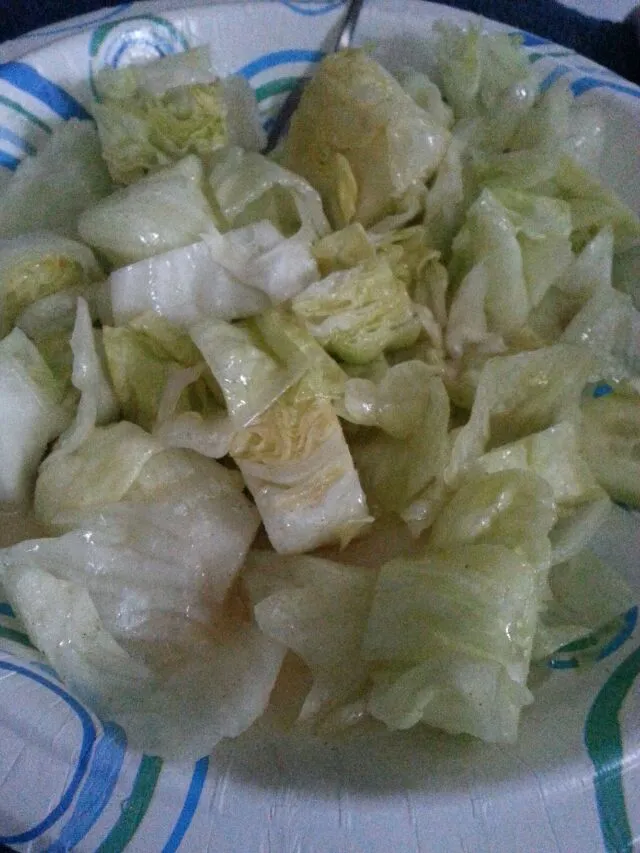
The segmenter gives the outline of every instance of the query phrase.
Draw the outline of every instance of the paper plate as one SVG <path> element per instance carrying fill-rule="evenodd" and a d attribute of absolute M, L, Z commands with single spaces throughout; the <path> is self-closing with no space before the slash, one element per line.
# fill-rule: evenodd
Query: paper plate
<path fill-rule="evenodd" d="M 535 704 L 524 713 L 517 747 L 495 747 L 425 731 L 376 737 L 359 733 L 339 743 L 312 742 L 256 728 L 193 765 L 175 765 L 127 749 L 124 733 L 112 723 L 101 721 L 66 691 L 27 640 L 9 605 L 0 598 L 0 841 L 24 851 L 192 851 L 218 853 L 343 853 L 534 851 L 538 853 L 621 853 L 633 850 L 640 833 L 640 632 L 636 607 L 599 634 L 558 654 L 545 672 L 536 674 Z M 57 122 L 86 116 L 94 74 L 101 69 L 209 43 L 219 72 L 244 74 L 255 89 L 266 121 L 298 77 L 318 61 L 344 10 L 342 0 L 257 0 L 175 9 L 167 2 L 127 4 L 32 34 L 0 48 L 0 178 L 41 145 Z M 523 33 L 531 61 L 540 64 L 546 84 L 565 76 L 576 98 L 597 100 L 607 114 L 604 178 L 635 210 L 640 210 L 640 89 L 569 51 Z M 469 15 L 422 1 L 369 0 L 358 27 L 358 40 L 375 43 L 378 54 L 389 66 L 424 62 L 423 38 L 437 18 L 468 22 Z M 637 581 L 640 550 L 638 517 L 621 510 L 598 544 L 608 560 Z M 506 29 L 486 21 L 486 29 Z"/>

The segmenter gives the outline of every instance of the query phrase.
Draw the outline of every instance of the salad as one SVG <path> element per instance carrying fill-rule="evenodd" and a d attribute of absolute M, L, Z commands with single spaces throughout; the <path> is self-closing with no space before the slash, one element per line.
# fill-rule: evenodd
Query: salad
<path fill-rule="evenodd" d="M 424 46 L 425 65 L 393 75 L 362 49 L 326 56 L 309 82 L 282 147 L 267 157 L 253 92 L 240 78 L 218 79 L 204 47 L 141 66 L 105 71 L 97 80 L 92 122 L 68 121 L 16 171 L 0 200 L 0 517 L 0 584 L 34 645 L 78 697 L 125 728 L 129 744 L 165 758 L 192 759 L 209 753 L 221 739 L 239 735 L 265 714 L 283 684 L 289 684 L 296 728 L 326 734 L 372 720 L 396 730 L 421 723 L 499 743 L 515 741 L 522 710 L 535 699 L 528 685 L 532 666 L 623 612 L 634 602 L 631 590 L 591 549 L 592 539 L 619 504 L 640 507 L 640 294 L 634 274 L 640 243 L 640 220 L 597 179 L 604 122 L 597 108 L 578 104 L 562 80 L 545 89 L 516 40 L 441 23 Z M 10 525 L 34 535 L 17 542 Z"/>

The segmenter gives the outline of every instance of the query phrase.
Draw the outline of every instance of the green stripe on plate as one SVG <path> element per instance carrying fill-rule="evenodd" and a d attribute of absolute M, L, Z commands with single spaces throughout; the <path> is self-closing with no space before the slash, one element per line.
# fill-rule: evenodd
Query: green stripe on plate
<path fill-rule="evenodd" d="M 640 647 L 625 659 L 614 671 L 599 692 L 588 714 L 585 726 L 584 741 L 595 770 L 594 787 L 604 845 L 607 853 L 633 853 L 634 843 L 625 803 L 623 781 L 623 747 L 620 726 L 620 714 L 624 701 L 640 672 Z"/>
<path fill-rule="evenodd" d="M 160 758 L 143 755 L 131 792 L 123 806 L 119 818 L 95 853 L 121 853 L 133 837 L 147 812 L 155 790 L 162 767 L 162 762 Z"/>
<path fill-rule="evenodd" d="M 256 88 L 255 95 L 258 103 L 269 97 L 291 91 L 297 83 L 298 78 L 294 77 L 285 77 L 276 79 Z"/>
<path fill-rule="evenodd" d="M 0 94 L 0 103 L 10 108 L 49 134 L 52 134 L 52 129 L 41 119 L 23 107 L 18 103 Z"/>
<path fill-rule="evenodd" d="M 7 639 L 33 649 L 32 643 L 31 644 L 27 635 L 19 631 L 0 625 L 0 639 Z"/>

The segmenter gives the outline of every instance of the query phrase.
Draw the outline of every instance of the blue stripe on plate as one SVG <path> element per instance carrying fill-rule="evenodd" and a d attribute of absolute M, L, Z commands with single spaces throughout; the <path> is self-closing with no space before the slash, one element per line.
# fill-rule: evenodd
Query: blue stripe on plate
<path fill-rule="evenodd" d="M 303 0 L 303 2 L 292 0 L 280 0 L 281 3 L 298 14 L 305 16 L 317 16 L 327 14 L 344 5 L 345 0 L 325 0 L 325 2 L 313 2 L 313 0 Z"/>
<path fill-rule="evenodd" d="M 283 64 L 301 62 L 318 62 L 324 57 L 324 53 L 321 51 L 305 49 L 291 49 L 287 50 L 276 51 L 265 55 L 249 63 L 241 68 L 235 73 L 249 79 L 259 73 L 269 69 Z"/>
<path fill-rule="evenodd" d="M 207 775 L 209 764 L 209 757 L 202 757 L 195 765 L 191 781 L 182 810 L 171 834 L 161 853 L 176 853 L 191 823 L 199 802 Z"/>
<path fill-rule="evenodd" d="M 568 66 L 561 64 L 552 70 L 542 81 L 539 88 L 541 92 L 545 92 L 549 89 L 560 79 L 571 70 Z"/>
<path fill-rule="evenodd" d="M 15 618 L 15 613 L 11 606 L 8 602 L 0 602 L 0 615 L 6 616 L 10 617 Z"/>
<path fill-rule="evenodd" d="M 605 88 L 637 98 L 640 98 L 640 88 L 634 86 L 615 83 L 609 80 L 605 80 L 592 77 L 585 77 L 575 80 L 571 85 L 571 89 L 574 95 L 578 97 L 593 89 L 600 88 Z"/>
<path fill-rule="evenodd" d="M 111 798 L 123 764 L 127 743 L 125 734 L 121 727 L 114 723 L 105 723 L 103 735 L 97 742 L 94 749 L 93 758 L 85 783 L 78 796 L 73 813 L 57 840 L 46 849 L 43 853 L 66 853 L 74 848 L 87 834 L 97 821 Z"/>
<path fill-rule="evenodd" d="M 16 88 L 32 96 L 48 106 L 54 112 L 64 119 L 76 118 L 83 119 L 90 119 L 90 115 L 80 103 L 61 87 L 42 76 L 30 66 L 21 62 L 8 62 L 0 65 L 0 79 L 4 80 Z"/>
<path fill-rule="evenodd" d="M 73 697 L 64 690 L 61 686 L 26 668 L 5 660 L 0 660 L 0 668 L 23 676 L 43 686 L 62 699 L 78 717 L 81 723 L 83 732 L 82 742 L 75 769 L 65 791 L 58 803 L 48 815 L 42 821 L 32 828 L 17 834 L 5 836 L 0 836 L 0 843 L 9 844 L 21 844 L 31 841 L 39 836 L 56 823 L 59 818 L 67 811 L 86 772 L 96 735 L 96 728 L 87 710 Z M 33 784 L 37 784 L 39 780 L 33 780 Z"/>
<path fill-rule="evenodd" d="M 4 140 L 10 143 L 24 152 L 31 155 L 35 155 L 36 151 L 34 146 L 9 128 L 0 125 L 0 140 Z"/>
<path fill-rule="evenodd" d="M 4 167 L 13 171 L 16 170 L 20 163 L 19 159 L 0 150 L 0 167 Z"/>

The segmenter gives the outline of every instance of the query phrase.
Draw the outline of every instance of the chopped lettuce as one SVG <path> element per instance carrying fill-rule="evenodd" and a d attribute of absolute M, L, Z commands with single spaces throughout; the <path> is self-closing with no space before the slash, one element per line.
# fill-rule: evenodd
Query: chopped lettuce
<path fill-rule="evenodd" d="M 139 427 L 125 420 L 107 426 L 94 428 L 82 444 L 71 453 L 55 454 L 46 458 L 41 466 L 36 484 L 34 506 L 36 517 L 47 524 L 59 524 L 68 526 L 67 520 L 85 515 L 90 511 L 120 500 L 135 482 L 146 462 L 155 454 L 163 450 L 162 445 Z"/>
<path fill-rule="evenodd" d="M 219 153 L 214 160 L 209 176 L 209 183 L 218 208 L 230 227 L 237 227 L 262 219 L 268 219 L 285 235 L 290 236 L 301 228 L 310 235 L 319 236 L 326 234 L 329 228 L 320 197 L 314 188 L 300 176 L 256 152 L 245 151 L 238 147 L 230 147 Z"/>
<path fill-rule="evenodd" d="M 419 335 L 420 327 L 405 286 L 394 274 L 387 261 L 380 259 L 348 270 L 336 272 L 313 284 L 292 300 L 293 312 L 304 321 L 311 334 L 330 352 L 348 362 L 365 363 L 374 359 L 387 349 L 398 349 L 413 344 Z"/>
<path fill-rule="evenodd" d="M 292 372 L 266 350 L 257 332 L 253 332 L 249 326 L 238 323 L 232 324 L 212 318 L 200 322 L 191 327 L 190 334 L 203 356 L 221 389 L 229 415 L 237 429 L 249 424 L 266 410 L 291 387 L 303 372 L 302 368 Z"/>
<path fill-rule="evenodd" d="M 234 435 L 230 451 L 252 493 L 273 547 L 280 553 L 300 553 L 333 542 L 347 543 L 362 529 L 370 523 L 366 500 L 337 416 L 329 400 L 315 395 L 314 390 L 304 378 L 279 397 L 264 413 Z"/>
<path fill-rule="evenodd" d="M 114 266 L 123 266 L 196 242 L 209 230 L 215 219 L 214 213 L 202 191 L 203 168 L 197 157 L 190 155 L 171 167 L 160 170 L 128 187 L 121 189 L 84 211 L 79 220 L 78 229 L 82 239 L 97 250 Z"/>
<path fill-rule="evenodd" d="M 559 344 L 538 350 L 511 355 L 494 357 L 486 363 L 480 374 L 475 399 L 469 420 L 456 436 L 445 477 L 448 482 L 454 482 L 464 469 L 488 449 L 498 447 L 534 432 L 538 432 L 562 421 L 576 419 L 582 391 L 592 369 L 593 359 L 588 347 L 565 344 Z"/>
<path fill-rule="evenodd" d="M 550 567 L 551 551 L 548 535 L 556 521 L 557 515 L 553 491 L 548 482 L 530 471 L 522 470 L 508 470 L 472 475 L 465 479 L 437 517 L 430 531 L 429 547 L 444 549 L 461 544 L 481 543 L 503 545 L 509 548 L 542 574 Z"/>
<path fill-rule="evenodd" d="M 368 399 L 363 395 L 357 405 L 349 393 L 345 401 L 350 417 L 380 428 L 357 437 L 352 444 L 354 458 L 364 489 L 373 511 L 377 516 L 382 511 L 400 513 L 426 489 L 439 481 L 442 477 L 448 456 L 449 400 L 441 379 L 433 376 L 428 366 L 419 361 L 410 361 L 391 367 Z M 350 380 L 362 383 L 368 380 Z"/>
<path fill-rule="evenodd" d="M 44 298 L 58 293 L 67 292 L 75 297 L 101 278 L 101 271 L 90 250 L 79 243 L 51 233 L 38 233 L 0 241 L 0 336 L 4 336 L 11 330 L 22 313 L 32 304 Z"/>
<path fill-rule="evenodd" d="M 305 721 L 323 713 L 358 694 L 364 686 L 370 664 L 361 657 L 360 648 L 371 604 L 376 575 L 372 570 L 309 556 L 283 556 L 254 550 L 249 555 L 243 575 L 253 606 L 257 624 L 267 636 L 285 645 L 304 660 L 313 674 L 313 684 L 300 711 L 299 720 Z"/>
<path fill-rule="evenodd" d="M 377 665 L 368 704 L 369 712 L 392 728 L 408 728 L 421 721 L 455 733 L 466 732 L 494 742 L 514 742 L 521 708 L 533 699 L 526 686 L 537 614 L 536 578 L 534 569 L 511 549 L 495 544 L 460 545 L 443 551 L 431 550 L 419 559 L 395 559 L 381 568 L 363 643 L 363 655 Z"/>
<path fill-rule="evenodd" d="M 80 398 L 74 422 L 61 436 L 54 449 L 54 453 L 70 453 L 77 449 L 87 438 L 95 425 L 103 425 L 116 420 L 119 413 L 119 406 L 110 383 L 107 377 L 101 354 L 98 350 L 87 303 L 80 297 L 77 301 L 76 319 L 70 343 L 73 355 L 73 363 L 71 381 L 80 394 Z"/>
<path fill-rule="evenodd" d="M 417 105 L 394 78 L 362 50 L 345 50 L 326 57 L 306 87 L 299 106 L 293 117 L 286 143 L 285 165 L 306 178 L 320 193 L 332 225 L 339 228 L 348 224 L 354 217 L 365 225 L 371 224 L 384 215 L 391 200 L 400 198 L 415 181 L 429 178 L 435 171 L 446 150 L 449 134 L 436 118 Z"/>
<path fill-rule="evenodd" d="M 102 160 L 98 134 L 92 122 L 73 119 L 57 123 L 50 137 L 35 156 L 25 158 L 2 192 L 0 203 L 0 237 L 13 237 L 27 232 L 52 231 L 71 238 L 78 238 L 78 219 L 82 212 L 109 194 L 112 185 L 106 166 Z"/>
<path fill-rule="evenodd" d="M 265 294 L 244 284 L 213 258 L 207 243 L 201 241 L 193 244 L 156 255 L 113 271 L 110 276 L 109 283 L 114 315 L 117 323 L 123 323 L 146 311 L 151 310 L 177 324 L 188 325 L 209 314 L 225 320 L 237 319 L 258 313 L 269 306 L 270 302 Z"/>
<path fill-rule="evenodd" d="M 91 106 L 100 137 L 104 159 L 115 182 L 122 184 L 133 183 L 158 167 L 167 165 L 191 153 L 204 157 L 226 143 L 228 138 L 225 101 L 223 87 L 204 66 L 205 55 L 202 49 L 164 58 L 148 66 L 133 65 L 120 69 L 107 69 L 98 82 L 101 98 Z"/>
<path fill-rule="evenodd" d="M 140 315 L 127 326 L 105 327 L 103 331 L 103 343 L 110 379 L 124 418 L 150 431 L 156 421 L 166 385 L 173 370 L 202 363 L 202 357 L 187 333 L 172 326 L 162 317 L 150 313 Z M 183 390 L 180 400 L 175 401 L 174 409 L 206 411 L 208 399 L 211 395 L 201 371 Z"/>
<path fill-rule="evenodd" d="M 57 538 L 26 542 L 0 553 L 0 573 L 10 598 L 32 638 L 74 690 L 101 713 L 125 726 L 130 743 L 150 752 L 185 759 L 207 754 L 221 737 L 237 735 L 263 711 L 284 655 L 284 648 L 260 634 L 254 625 L 231 622 L 222 602 L 243 561 L 259 522 L 256 513 L 241 491 L 241 484 L 223 466 L 196 458 L 184 451 L 169 451 L 146 464 L 126 500 L 102 509 L 85 524 Z"/>
<path fill-rule="evenodd" d="M 34 345 L 21 330 L 16 328 L 0 342 L 0 398 L 2 402 L 2 428 L 0 432 L 0 504 L 29 504 L 37 469 L 49 442 L 60 434 L 68 425 L 73 415 L 65 400 L 65 385 L 56 379 Z"/>

